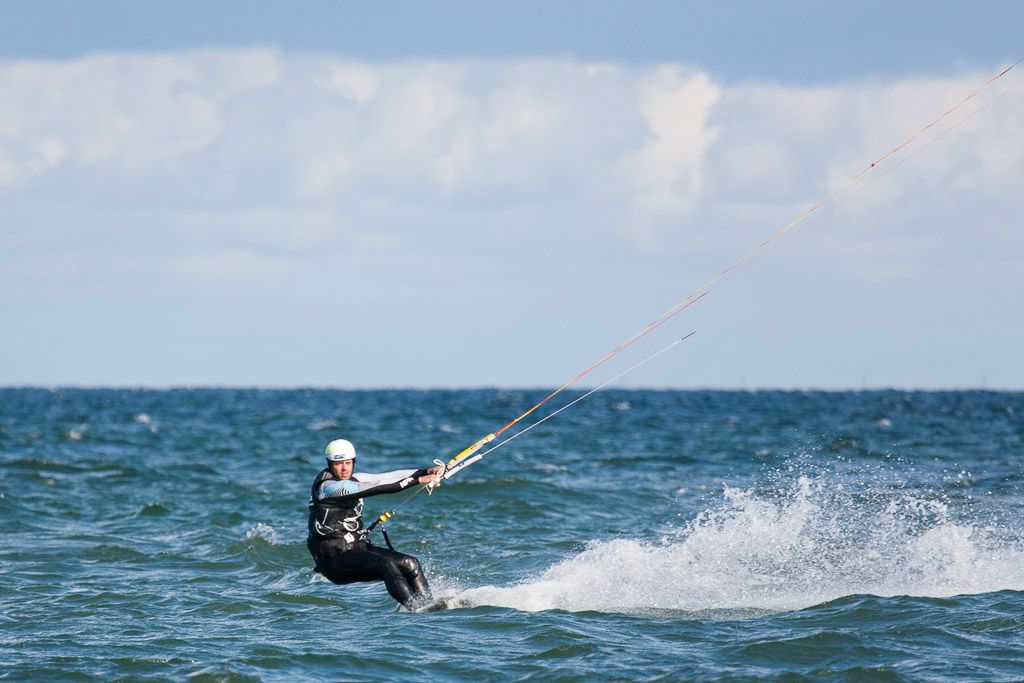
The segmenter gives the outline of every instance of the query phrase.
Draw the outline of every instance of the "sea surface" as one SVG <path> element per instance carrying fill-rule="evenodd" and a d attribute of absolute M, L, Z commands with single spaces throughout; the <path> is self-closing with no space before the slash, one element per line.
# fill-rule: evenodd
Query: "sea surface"
<path fill-rule="evenodd" d="M 840 392 L 602 391 L 498 449 L 434 492 L 368 498 L 366 516 L 399 504 L 388 530 L 398 549 L 421 557 L 437 595 L 456 597 L 467 606 L 436 613 L 399 612 L 380 584 L 335 586 L 314 573 L 304 544 L 309 487 L 330 439 L 348 437 L 359 449 L 358 472 L 426 466 L 456 452 L 514 417 L 545 394 L 544 390 L 425 391 L 1 389 L 0 408 L 0 680 L 136 680 L 257 681 L 383 680 L 1024 681 L 1024 392 Z"/>

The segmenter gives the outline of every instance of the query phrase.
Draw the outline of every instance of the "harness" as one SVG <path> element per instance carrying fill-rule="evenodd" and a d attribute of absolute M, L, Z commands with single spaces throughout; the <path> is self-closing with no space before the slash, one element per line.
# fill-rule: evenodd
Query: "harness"
<path fill-rule="evenodd" d="M 338 539 L 353 543 L 366 540 L 368 533 L 362 526 L 361 516 L 363 509 L 363 500 L 359 498 L 357 504 L 335 502 L 328 498 L 319 499 L 319 489 L 324 482 L 333 480 L 341 481 L 326 468 L 314 479 L 311 489 L 309 503 L 308 538 L 312 540 L 321 540 Z"/>

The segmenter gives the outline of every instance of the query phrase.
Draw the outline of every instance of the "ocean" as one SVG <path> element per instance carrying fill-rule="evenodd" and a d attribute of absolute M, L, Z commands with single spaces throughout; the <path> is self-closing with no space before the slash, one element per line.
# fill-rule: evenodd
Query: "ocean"
<path fill-rule="evenodd" d="M 335 586 L 316 574 L 305 547 L 307 498 L 327 441 L 343 436 L 357 444 L 357 472 L 425 466 L 450 456 L 533 405 L 546 390 L 489 390 L 0 389 L 0 680 L 200 680 L 204 681 L 383 680 L 1024 681 L 1024 393 L 987 391 L 601 391 L 484 458 L 432 493 L 367 498 L 365 518 L 401 503 L 388 529 L 397 548 L 420 557 L 437 595 L 457 598 L 466 606 L 435 613 L 399 612 L 380 584 Z"/>

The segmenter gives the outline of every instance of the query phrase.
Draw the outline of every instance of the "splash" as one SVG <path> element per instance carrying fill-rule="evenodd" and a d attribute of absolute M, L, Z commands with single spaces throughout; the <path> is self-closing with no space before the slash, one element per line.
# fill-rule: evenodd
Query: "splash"
<path fill-rule="evenodd" d="M 470 604 L 499 606 L 528 611 L 551 610 L 625 612 L 668 610 L 703 613 L 759 613 L 800 609 L 851 594 L 942 596 L 1024 588 L 1024 547 L 1019 536 L 998 527 L 955 520 L 947 502 L 918 492 L 899 491 L 871 494 L 803 476 L 788 489 L 765 492 L 727 488 L 719 505 L 702 513 L 658 545 L 627 539 L 593 542 L 582 552 L 555 564 L 535 578 L 510 587 L 484 586 L 463 591 L 455 597 Z"/>
<path fill-rule="evenodd" d="M 244 539 L 248 541 L 259 540 L 271 545 L 276 545 L 278 541 L 276 531 L 270 525 L 260 522 L 251 527 L 246 533 Z"/>
<path fill-rule="evenodd" d="M 158 426 L 153 422 L 152 417 L 145 412 L 136 414 L 135 418 L 135 422 L 147 426 L 149 432 L 156 434 L 158 431 Z"/>

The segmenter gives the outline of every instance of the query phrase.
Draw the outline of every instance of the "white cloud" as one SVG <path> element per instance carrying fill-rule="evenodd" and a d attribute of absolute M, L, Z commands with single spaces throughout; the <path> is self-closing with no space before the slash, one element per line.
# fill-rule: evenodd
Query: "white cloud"
<path fill-rule="evenodd" d="M 363 104 L 376 94 L 380 86 L 380 80 L 370 68 L 352 64 L 338 64 L 331 69 L 330 86 L 338 90 L 346 97 L 351 99 L 357 104 Z"/>
<path fill-rule="evenodd" d="M 13 62 L 0 66 L 0 91 L 5 95 L 0 110 L 0 184 L 7 186 L 23 184 L 66 166 L 74 166 L 77 172 L 88 175 L 100 172 L 110 184 L 127 175 L 151 175 L 155 183 L 167 164 L 190 156 L 198 166 L 210 158 L 199 158 L 223 132 L 222 104 L 229 98 L 272 84 L 276 75 L 276 52 L 264 50 L 232 52 L 203 52 L 161 55 L 93 56 L 67 62 Z"/>
<path fill-rule="evenodd" d="M 718 133 L 707 125 L 711 112 L 720 96 L 720 88 L 712 83 L 706 75 L 701 73 L 685 75 L 679 67 L 666 66 L 645 77 L 641 89 L 640 109 L 649 130 L 649 139 L 642 148 L 629 158 L 628 169 L 632 172 L 637 190 L 637 203 L 645 208 L 684 209 L 700 196 L 703 184 L 702 171 L 706 152 Z"/>
<path fill-rule="evenodd" d="M 718 195 L 759 193 L 763 187 L 806 193 L 841 182 L 978 82 L 980 76 L 813 88 L 715 84 L 707 74 L 671 64 L 646 68 L 564 61 L 351 63 L 329 58 L 287 56 L 270 49 L 150 55 L 99 56 L 64 62 L 13 62 L 0 66 L 2 160 L 10 182 L 26 182 L 68 163 L 83 168 L 104 164 L 160 182 L 169 162 L 189 158 L 188 170 L 206 177 L 234 173 L 244 177 L 273 171 L 253 161 L 304 171 L 311 187 L 296 183 L 278 185 L 276 200 L 317 197 L 370 183 L 382 194 L 412 190 L 429 201 L 477 191 L 484 186 L 518 195 L 520 190 L 542 191 L 530 183 L 536 178 L 566 178 L 570 191 L 628 185 L 618 197 L 646 207 L 683 208 Z M 981 149 L 1001 130 L 969 140 L 970 148 Z M 1004 116 L 999 127 L 1021 126 L 1020 115 Z M 716 184 L 704 187 L 707 167 L 713 168 Z M 958 165 L 958 155 L 946 155 L 942 164 Z"/>
<path fill-rule="evenodd" d="M 132 203 L 189 210 L 198 205 L 222 210 L 224 231 L 241 212 L 336 211 L 353 230 L 405 232 L 414 240 L 421 229 L 447 236 L 456 216 L 477 212 L 484 227 L 502 207 L 535 214 L 520 229 L 525 237 L 551 239 L 551 216 L 566 241 L 597 237 L 644 250 L 689 249 L 704 243 L 747 245 L 752 237 L 769 234 L 793 207 L 810 205 L 984 80 L 980 75 L 806 88 L 761 84 L 721 85 L 702 72 L 672 64 L 647 67 L 554 60 L 356 63 L 327 57 L 286 55 L 270 49 L 139 55 L 106 55 L 59 62 L 9 62 L 0 66 L 0 189 L 29 203 L 34 192 L 66 192 L 65 199 L 111 207 Z M 904 202 L 907 195 L 941 184 L 1005 146 L 1007 136 L 1024 130 L 1017 92 L 914 159 L 840 210 L 876 215 Z M 976 174 L 953 183 L 955 192 L 1008 191 L 1022 180 L 1019 149 Z M 973 110 L 966 107 L 942 126 Z M 431 215 L 429 227 L 417 217 Z"/>

